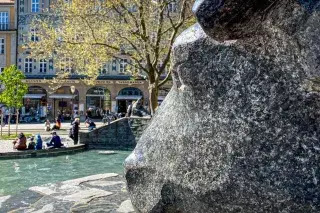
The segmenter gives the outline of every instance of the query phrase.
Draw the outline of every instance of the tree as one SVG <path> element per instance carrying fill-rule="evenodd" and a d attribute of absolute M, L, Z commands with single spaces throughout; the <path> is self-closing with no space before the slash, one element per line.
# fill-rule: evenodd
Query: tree
<path fill-rule="evenodd" d="M 85 83 L 92 84 L 105 64 L 113 60 L 118 60 L 127 63 L 125 70 L 136 78 L 143 75 L 149 80 L 149 98 L 152 114 L 158 105 L 158 90 L 170 77 L 170 62 L 172 45 L 179 33 L 194 22 L 191 12 L 192 0 L 96 0 L 75 0 L 69 1 L 57 0 L 47 12 L 40 16 L 35 16 L 31 25 L 32 29 L 29 34 L 30 41 L 25 45 L 26 49 L 31 50 L 32 57 L 53 59 L 56 68 L 60 68 L 56 82 L 72 74 L 86 75 Z"/>
<path fill-rule="evenodd" d="M 0 95 L 0 101 L 10 108 L 12 107 L 16 109 L 16 119 L 16 133 L 17 135 L 18 123 L 18 116 L 19 118 L 18 109 L 23 106 L 23 98 L 26 93 L 27 93 L 28 89 L 28 88 L 27 84 L 22 81 L 25 77 L 23 73 L 19 70 L 17 68 L 15 65 L 11 65 L 10 67 L 6 67 L 2 73 L 0 75 L 0 81 L 1 83 L 4 87 L 4 89 Z M 8 135 L 10 135 L 10 116 L 9 114 L 8 131 Z"/>

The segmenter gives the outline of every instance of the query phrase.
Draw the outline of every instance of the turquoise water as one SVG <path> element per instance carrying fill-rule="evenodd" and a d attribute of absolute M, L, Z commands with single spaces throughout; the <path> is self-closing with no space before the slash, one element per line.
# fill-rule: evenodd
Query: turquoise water
<path fill-rule="evenodd" d="M 12 159 L 8 160 L 0 160 L 0 196 L 7 195 L 11 195 L 27 189 L 32 186 L 36 186 L 45 184 L 58 182 L 97 174 L 108 173 L 114 173 L 123 174 L 123 163 L 125 159 L 130 153 L 129 151 L 114 151 L 118 154 L 108 155 L 98 154 L 98 150 L 93 151 L 88 151 L 70 155 L 66 155 L 53 157 L 39 158 Z"/>

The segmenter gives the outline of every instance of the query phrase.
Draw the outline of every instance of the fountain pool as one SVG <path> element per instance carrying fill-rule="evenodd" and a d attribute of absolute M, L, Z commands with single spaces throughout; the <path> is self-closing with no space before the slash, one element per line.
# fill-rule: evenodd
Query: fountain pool
<path fill-rule="evenodd" d="M 92 150 L 70 155 L 58 156 L 54 157 L 36 158 L 13 159 L 5 160 L 0 160 L 0 196 L 11 195 L 27 189 L 32 186 L 36 186 L 45 184 L 58 182 L 87 176 L 96 174 L 107 173 L 114 173 L 123 174 L 123 163 L 125 159 L 131 152 L 129 151 L 116 151 L 116 154 L 108 155 L 98 154 L 99 150 Z"/>

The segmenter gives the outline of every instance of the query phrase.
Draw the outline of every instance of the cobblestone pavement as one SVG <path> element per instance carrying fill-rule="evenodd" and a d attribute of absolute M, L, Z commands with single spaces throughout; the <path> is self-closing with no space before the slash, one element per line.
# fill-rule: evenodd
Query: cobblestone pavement
<path fill-rule="evenodd" d="M 21 213 L 33 213 L 62 212 L 67 213 L 71 212 L 76 213 L 104 212 L 115 213 L 129 213 L 134 212 L 129 196 L 126 189 L 124 179 L 117 174 L 109 173 L 104 174 L 95 175 L 54 184 L 48 184 L 41 186 L 32 187 L 28 190 L 16 195 L 0 197 L 0 212 Z"/>

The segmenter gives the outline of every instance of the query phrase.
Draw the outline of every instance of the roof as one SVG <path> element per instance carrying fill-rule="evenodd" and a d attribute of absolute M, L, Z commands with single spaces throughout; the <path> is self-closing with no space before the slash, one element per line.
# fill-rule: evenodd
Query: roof
<path fill-rule="evenodd" d="M 105 76 L 98 76 L 97 80 L 131 80 L 132 78 L 131 76 L 123 75 L 107 75 Z M 27 80 L 28 79 L 53 79 L 53 78 L 58 76 L 54 75 L 31 75 L 25 74 Z M 73 75 L 68 78 L 70 79 L 81 79 L 85 78 L 85 76 L 79 75 Z M 135 80 L 143 80 L 145 79 L 138 78 Z"/>

